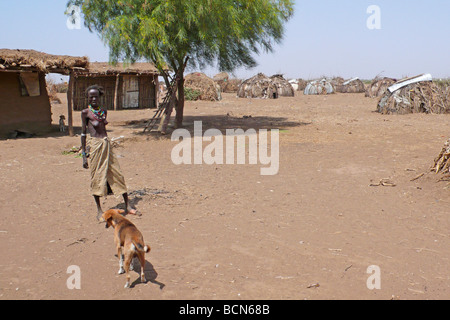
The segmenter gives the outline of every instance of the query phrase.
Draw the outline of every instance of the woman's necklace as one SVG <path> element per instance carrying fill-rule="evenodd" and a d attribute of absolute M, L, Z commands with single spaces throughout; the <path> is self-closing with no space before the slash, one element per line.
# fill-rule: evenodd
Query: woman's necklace
<path fill-rule="evenodd" d="M 91 105 L 89 105 L 89 109 L 93 114 L 95 119 L 99 121 L 103 121 L 106 120 L 106 115 L 104 110 L 100 108 L 98 110 L 94 109 Z"/>

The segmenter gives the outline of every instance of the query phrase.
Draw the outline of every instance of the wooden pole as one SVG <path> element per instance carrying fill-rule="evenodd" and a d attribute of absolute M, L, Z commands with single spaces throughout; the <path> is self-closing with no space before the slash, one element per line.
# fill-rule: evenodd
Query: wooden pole
<path fill-rule="evenodd" d="M 114 110 L 118 110 L 119 98 L 119 80 L 120 74 L 117 74 L 116 79 L 115 87 L 114 98 Z"/>
<path fill-rule="evenodd" d="M 73 72 L 70 72 L 69 79 L 68 89 L 67 94 L 68 116 L 68 128 L 69 136 L 74 136 L 73 123 L 73 93 L 74 89 Z"/>

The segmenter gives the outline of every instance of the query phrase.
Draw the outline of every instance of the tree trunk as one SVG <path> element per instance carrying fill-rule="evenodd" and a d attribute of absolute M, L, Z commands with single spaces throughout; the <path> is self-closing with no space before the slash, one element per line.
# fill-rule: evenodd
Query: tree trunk
<path fill-rule="evenodd" d="M 184 92 L 184 77 L 183 72 L 180 72 L 180 79 L 178 83 L 178 100 L 176 108 L 175 128 L 181 128 L 183 124 L 182 125 L 183 120 L 184 106 L 185 99 Z"/>

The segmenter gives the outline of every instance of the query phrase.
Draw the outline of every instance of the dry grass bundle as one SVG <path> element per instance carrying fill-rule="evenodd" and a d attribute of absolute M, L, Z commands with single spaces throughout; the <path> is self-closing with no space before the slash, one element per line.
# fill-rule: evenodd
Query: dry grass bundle
<path fill-rule="evenodd" d="M 321 80 L 315 80 L 308 83 L 304 91 L 305 96 L 306 95 L 322 95 L 331 94 L 335 92 L 333 86 L 330 81 L 326 80 L 327 79 L 323 79 Z"/>
<path fill-rule="evenodd" d="M 282 96 L 293 97 L 295 94 L 294 88 L 292 86 L 282 75 L 278 74 L 274 75 L 269 78 L 272 80 L 276 87 L 278 96 Z"/>
<path fill-rule="evenodd" d="M 225 86 L 224 87 L 223 92 L 230 93 L 235 93 L 237 92 L 239 87 L 242 82 L 242 80 L 238 79 L 228 79 Z"/>
<path fill-rule="evenodd" d="M 212 79 L 207 76 L 203 73 L 195 72 L 185 76 L 185 81 L 184 85 L 185 87 L 199 92 L 198 99 L 200 100 L 213 101 L 217 101 L 221 100 L 221 90 L 219 85 Z"/>
<path fill-rule="evenodd" d="M 278 98 L 278 92 L 277 87 L 273 80 L 262 73 L 259 73 L 253 77 L 242 82 L 237 91 L 237 96 L 241 98 L 253 98 L 274 99 Z"/>
<path fill-rule="evenodd" d="M 446 174 L 450 173 L 450 139 L 444 144 L 444 146 L 441 151 L 437 157 L 434 161 L 434 166 L 433 164 L 432 170 L 436 173 L 441 173 Z"/>
<path fill-rule="evenodd" d="M 368 86 L 366 90 L 365 96 L 368 97 L 372 98 L 376 97 L 380 97 L 384 95 L 388 87 L 389 87 L 395 83 L 397 81 L 394 79 L 386 77 L 385 77 L 383 78 L 375 78 Z"/>
<path fill-rule="evenodd" d="M 4 69 L 7 68 L 35 68 L 43 72 L 51 72 L 55 69 L 61 69 L 86 68 L 89 62 L 87 57 L 78 57 L 59 55 L 52 55 L 32 50 L 22 50 L 0 49 L 0 68 Z"/>
<path fill-rule="evenodd" d="M 306 80 L 301 79 L 297 79 L 297 91 L 304 91 L 308 83 Z"/>
<path fill-rule="evenodd" d="M 424 81 L 411 84 L 399 89 L 392 93 L 387 90 L 383 97 L 381 97 L 377 107 L 377 111 L 383 114 L 397 114 L 420 113 L 430 113 L 435 114 L 450 113 L 450 96 L 448 95 L 447 88 L 444 88 L 431 81 Z"/>
<path fill-rule="evenodd" d="M 343 93 L 362 93 L 366 91 L 364 83 L 359 79 L 358 78 L 347 80 L 349 81 L 343 81 L 343 79 L 342 78 L 338 78 L 335 83 L 334 85 L 333 83 L 336 92 Z"/>

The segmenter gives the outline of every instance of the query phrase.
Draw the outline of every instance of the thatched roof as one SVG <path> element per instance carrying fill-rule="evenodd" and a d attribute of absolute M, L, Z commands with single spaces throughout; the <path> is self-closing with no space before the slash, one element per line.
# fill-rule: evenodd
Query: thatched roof
<path fill-rule="evenodd" d="M 0 49 L 0 70 L 22 70 L 27 69 L 32 70 L 32 69 L 47 73 L 59 73 L 68 74 L 70 71 L 75 70 L 83 69 L 88 66 L 89 62 L 87 57 L 77 57 L 62 55 L 53 55 L 33 50 L 7 49 Z"/>
<path fill-rule="evenodd" d="M 91 75 L 105 75 L 128 74 L 159 74 L 158 70 L 153 64 L 149 63 L 138 62 L 131 64 L 117 63 L 115 66 L 107 62 L 91 62 L 89 65 L 88 70 L 78 72 L 78 75 L 82 74 Z"/>
<path fill-rule="evenodd" d="M 222 99 L 220 86 L 212 79 L 207 76 L 203 73 L 198 72 L 194 72 L 185 76 L 185 80 L 184 85 L 185 87 L 199 92 L 198 100 L 202 100 L 213 101 L 217 101 Z"/>
<path fill-rule="evenodd" d="M 404 79 L 397 82 L 386 90 L 385 94 L 381 97 L 377 106 L 377 111 L 383 114 L 397 114 L 420 113 L 431 113 L 435 114 L 450 113 L 450 100 L 449 89 L 441 86 L 429 80 L 427 80 L 411 83 L 400 86 L 405 83 L 405 79 Z"/>

